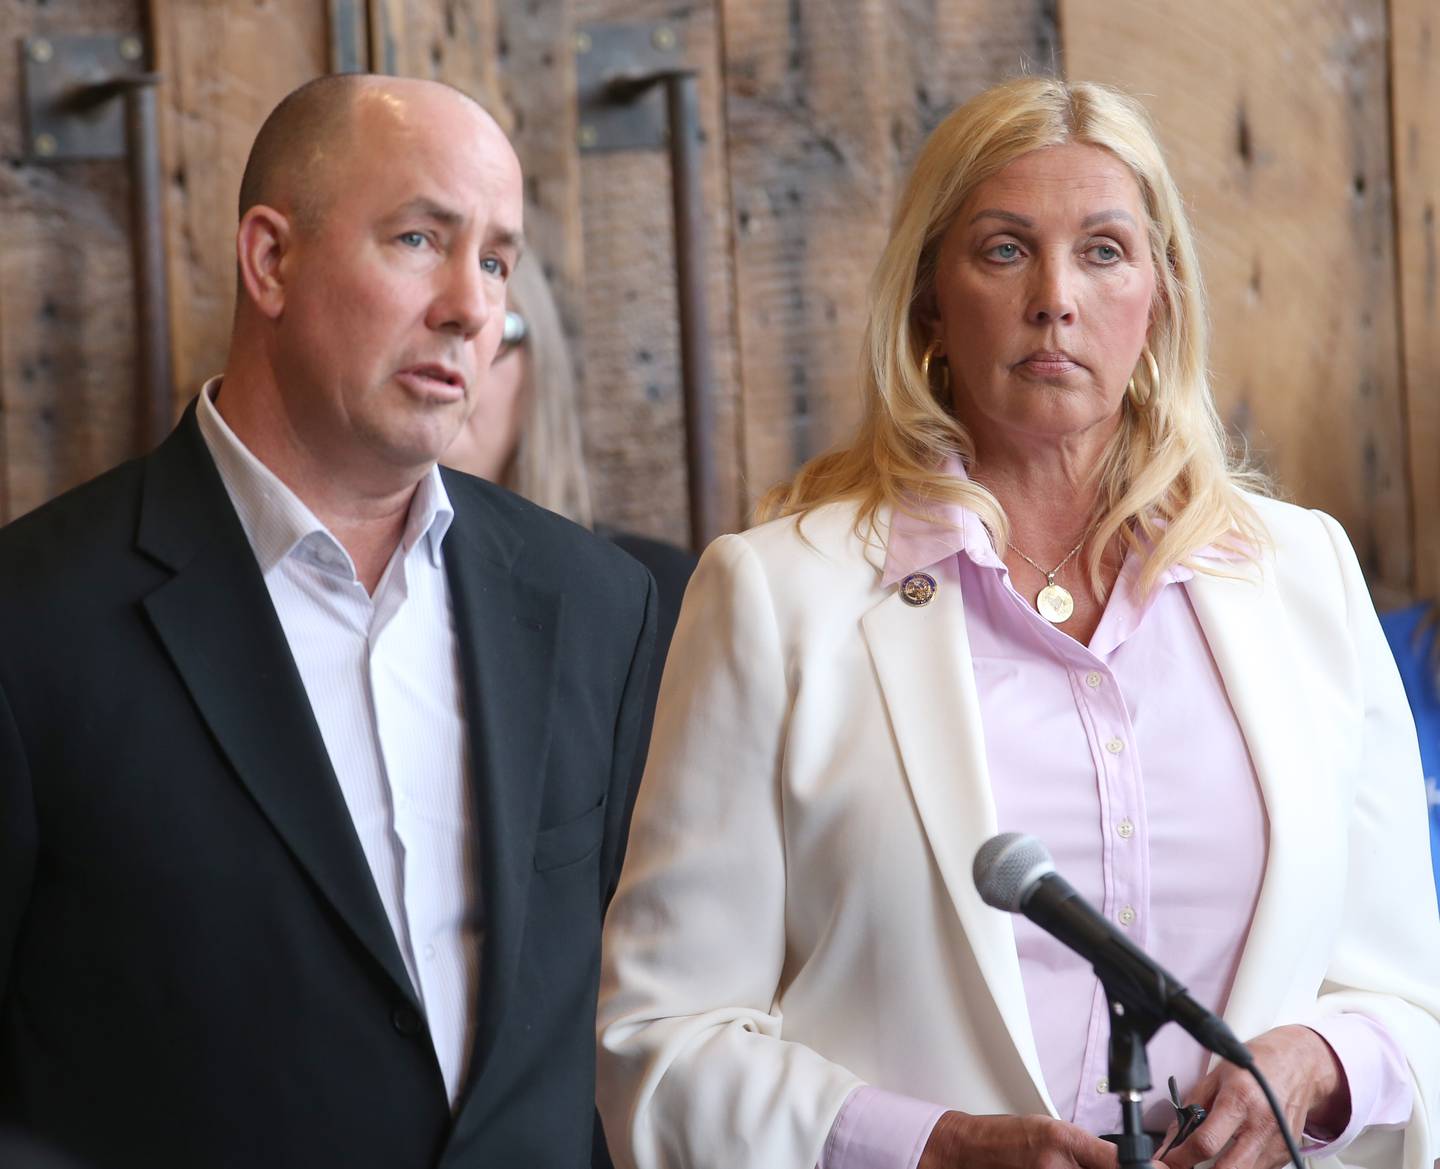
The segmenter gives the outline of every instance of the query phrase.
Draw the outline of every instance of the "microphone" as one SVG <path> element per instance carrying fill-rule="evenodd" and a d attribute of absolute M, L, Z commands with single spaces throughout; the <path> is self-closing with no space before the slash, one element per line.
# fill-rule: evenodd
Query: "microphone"
<path fill-rule="evenodd" d="M 1068 882 L 1056 872 L 1047 848 L 1032 835 L 1010 832 L 994 836 L 979 849 L 973 865 L 974 882 L 983 901 L 994 908 L 1024 915 L 1089 962 L 1110 994 L 1130 1010 L 1142 1012 L 1159 1021 L 1175 1021 L 1204 1047 L 1242 1068 L 1254 1070 L 1251 1053 L 1220 1018 L 1192 998 L 1183 986 L 1084 900 Z"/>

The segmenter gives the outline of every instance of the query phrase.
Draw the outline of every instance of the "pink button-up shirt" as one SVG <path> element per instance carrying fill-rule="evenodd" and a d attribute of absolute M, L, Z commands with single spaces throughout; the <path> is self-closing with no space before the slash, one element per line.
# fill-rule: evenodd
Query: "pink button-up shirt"
<path fill-rule="evenodd" d="M 1251 760 L 1221 679 L 1183 585 L 1194 573 L 1172 567 L 1145 599 L 1138 594 L 1139 560 L 1127 557 L 1090 643 L 1084 646 L 1044 620 L 1016 590 L 981 521 L 967 509 L 955 509 L 935 525 L 897 514 L 887 549 L 885 585 L 955 557 L 963 596 L 999 829 L 1032 833 L 1046 844 L 1060 874 L 1218 1014 L 1225 1006 L 1257 900 L 1268 848 L 1266 814 Z M 1106 1082 L 1109 1027 L 1104 992 L 1088 963 L 1026 919 L 1013 919 L 1023 983 L 1045 1084 L 1060 1116 L 1097 1135 L 1120 1131 L 1119 1103 Z M 944 1106 L 866 1086 L 851 1094 L 832 1127 L 818 1169 L 913 1169 Z M 1351 1086 L 1351 1120 L 1327 1150 L 1339 1150 L 1369 1124 L 1405 1122 L 1411 1097 L 1404 1057 L 1384 1030 L 1366 1017 L 1342 1015 L 1314 1026 L 1337 1054 Z M 1209 1055 L 1177 1026 L 1166 1026 L 1147 1047 L 1156 1089 L 1146 1096 L 1146 1126 L 1163 1130 L 1173 1117 L 1164 1083 L 1173 1074 L 1183 1095 L 1204 1076 Z"/>

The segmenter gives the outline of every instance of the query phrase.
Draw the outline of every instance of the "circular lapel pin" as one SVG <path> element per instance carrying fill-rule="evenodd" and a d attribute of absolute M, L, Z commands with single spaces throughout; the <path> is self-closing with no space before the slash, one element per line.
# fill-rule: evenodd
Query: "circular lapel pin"
<path fill-rule="evenodd" d="M 900 593 L 904 601 L 911 606 L 919 607 L 928 604 L 936 593 L 937 583 L 934 577 L 926 573 L 916 572 L 905 577 L 900 583 Z"/>

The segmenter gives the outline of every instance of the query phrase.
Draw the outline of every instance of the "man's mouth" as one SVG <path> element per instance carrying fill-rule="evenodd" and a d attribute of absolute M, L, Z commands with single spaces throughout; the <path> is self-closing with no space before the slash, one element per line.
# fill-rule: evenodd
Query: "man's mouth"
<path fill-rule="evenodd" d="M 454 368 L 438 363 L 423 363 L 404 368 L 399 372 L 399 376 L 419 389 L 440 394 L 444 396 L 463 396 L 466 388 L 466 381 L 462 374 Z"/>

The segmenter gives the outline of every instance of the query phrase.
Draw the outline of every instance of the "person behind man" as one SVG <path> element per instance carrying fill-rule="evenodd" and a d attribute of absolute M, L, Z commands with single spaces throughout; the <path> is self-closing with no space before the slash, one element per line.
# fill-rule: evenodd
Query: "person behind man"
<path fill-rule="evenodd" d="M 654 627 L 653 582 L 613 546 L 495 486 L 435 466 L 474 406 L 502 335 L 506 282 L 521 253 L 521 173 L 496 123 L 467 96 L 432 82 L 332 76 L 292 93 L 261 128 L 242 183 L 237 251 L 241 288 L 228 360 L 157 452 L 105 475 L 0 531 L 0 1119 L 105 1166 L 293 1167 L 574 1166 L 589 1158 L 594 1102 L 594 1013 L 601 913 L 617 872 Z"/>
<path fill-rule="evenodd" d="M 479 403 L 441 460 L 443 464 L 504 485 L 535 503 L 593 529 L 617 545 L 649 570 L 657 586 L 657 635 L 647 695 L 646 740 L 662 672 L 683 596 L 698 559 L 694 553 L 669 543 L 595 523 L 582 440 L 578 390 L 568 341 L 548 282 L 540 264 L 529 262 L 519 268 L 507 289 L 507 330 Z"/>

